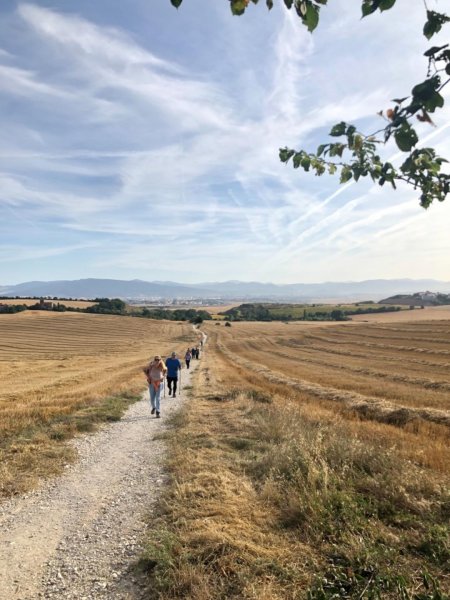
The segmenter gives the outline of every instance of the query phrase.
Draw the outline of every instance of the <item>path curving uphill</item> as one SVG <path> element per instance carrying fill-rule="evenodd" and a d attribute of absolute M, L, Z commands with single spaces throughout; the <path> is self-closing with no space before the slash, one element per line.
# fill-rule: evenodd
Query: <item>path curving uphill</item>
<path fill-rule="evenodd" d="M 140 401 L 131 406 L 120 421 L 106 426 L 93 435 L 79 437 L 71 442 L 78 452 L 79 461 L 67 467 L 65 474 L 46 483 L 39 490 L 0 505 L 0 583 L 1 597 L 11 600 L 34 600 L 40 598 L 90 599 L 113 598 L 117 600 L 134 599 L 147 597 L 145 584 L 133 570 L 141 551 L 140 542 L 146 527 L 145 519 L 156 506 L 160 489 L 164 482 L 162 464 L 166 446 L 160 435 L 166 428 L 167 417 L 176 411 L 187 398 L 182 390 L 178 398 L 162 398 L 161 419 L 151 417 L 147 392 Z M 190 385 L 190 371 L 182 370 L 182 386 Z M 190 367 L 195 369 L 196 365 L 194 360 Z"/>

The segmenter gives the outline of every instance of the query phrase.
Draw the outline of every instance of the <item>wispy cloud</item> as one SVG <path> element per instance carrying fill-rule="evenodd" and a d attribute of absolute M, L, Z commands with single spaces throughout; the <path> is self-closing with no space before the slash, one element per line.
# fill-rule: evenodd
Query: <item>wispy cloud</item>
<path fill-rule="evenodd" d="M 389 25 L 355 53 L 355 45 L 342 34 L 350 21 L 359 25 L 359 15 L 342 0 L 326 9 L 322 31 L 311 37 L 288 10 L 273 11 L 268 21 L 260 10 L 252 20 L 231 20 L 225 6 L 210 8 L 210 30 L 186 31 L 185 11 L 169 12 L 170 41 L 158 29 L 161 7 L 151 4 L 152 15 L 158 17 L 140 25 L 135 19 L 119 21 L 102 0 L 96 5 L 80 0 L 75 14 L 24 2 L 10 18 L 27 43 L 20 46 L 6 36 L 0 56 L 3 107 L 0 185 L 0 218 L 11 227 L 2 226 L 4 266 L 9 252 L 16 265 L 36 254 L 35 232 L 53 241 L 56 257 L 67 247 L 67 261 L 75 276 L 81 270 L 75 258 L 91 247 L 91 269 L 111 276 L 128 270 L 131 276 L 154 277 L 149 261 L 156 253 L 163 257 L 168 278 L 188 267 L 191 279 L 250 277 L 278 280 L 322 279 L 327 272 L 325 256 L 340 256 L 343 265 L 373 240 L 372 256 L 394 243 L 404 248 L 402 224 L 412 229 L 417 239 L 422 239 L 416 223 L 421 213 L 412 197 L 365 185 L 337 187 L 337 181 L 328 177 L 317 179 L 279 163 L 276 149 L 284 145 L 314 149 L 335 121 L 347 119 L 371 126 L 376 123 L 375 113 L 391 95 L 391 85 L 381 67 L 388 53 L 379 55 L 369 79 L 366 67 L 383 45 L 391 49 L 396 34 Z M 427 137 L 446 148 L 447 121 Z M 338 46 L 322 45 L 333 34 L 340 40 Z M 425 220 L 428 232 L 437 229 L 433 216 Z M 203 71 L 206 51 L 211 53 L 208 64 L 218 67 Z M 381 261 L 374 276 L 389 275 Z M 13 251 L 17 238 L 23 245 L 23 253 Z M 396 56 L 402 53 L 402 39 L 396 41 Z M 305 267 L 304 256 L 318 268 Z"/>

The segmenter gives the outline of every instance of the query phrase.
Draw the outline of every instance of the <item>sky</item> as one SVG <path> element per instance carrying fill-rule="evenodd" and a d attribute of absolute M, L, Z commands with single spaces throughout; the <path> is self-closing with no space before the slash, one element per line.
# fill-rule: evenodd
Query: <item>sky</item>
<path fill-rule="evenodd" d="M 336 121 L 351 121 L 367 134 L 384 126 L 376 111 L 393 106 L 390 99 L 405 95 L 426 75 L 425 49 L 447 40 L 444 32 L 428 43 L 421 33 L 425 16 L 422 0 L 398 0 L 393 10 L 360 20 L 360 1 L 333 0 L 322 11 L 319 27 L 312 36 L 280 0 L 269 13 L 262 1 L 240 17 L 231 16 L 228 0 L 185 0 L 178 11 L 166 0 L 51 0 L 23 2 L 1 0 L 0 13 L 0 286 L 32 280 L 78 279 L 86 277 L 194 282 L 237 280 L 281 283 L 362 280 L 380 278 L 433 278 L 450 281 L 450 198 L 425 210 L 419 206 L 419 193 L 406 186 L 394 191 L 365 181 L 340 187 L 338 177 L 308 175 L 278 161 L 278 148 L 286 146 L 315 151 Z M 450 159 L 450 87 L 446 87 L 446 107 L 434 115 L 436 126 L 417 124 L 422 139 Z M 393 144 L 381 151 L 398 166 L 401 157 Z M 429 8 L 445 10 L 445 0 L 428 0 Z"/>

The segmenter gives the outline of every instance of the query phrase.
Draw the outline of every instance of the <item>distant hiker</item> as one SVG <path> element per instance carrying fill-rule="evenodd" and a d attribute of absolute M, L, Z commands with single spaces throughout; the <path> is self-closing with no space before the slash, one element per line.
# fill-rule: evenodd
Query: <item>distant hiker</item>
<path fill-rule="evenodd" d="M 164 378 L 167 368 L 164 362 L 159 355 L 155 355 L 154 359 L 143 370 L 146 374 L 149 387 L 151 410 L 151 414 L 155 414 L 156 410 L 156 418 L 160 418 L 160 400 L 161 390 L 164 384 Z"/>
<path fill-rule="evenodd" d="M 199 358 L 200 352 L 198 345 L 195 349 L 195 357 L 198 361 Z"/>
<path fill-rule="evenodd" d="M 177 356 L 175 352 L 172 352 L 171 357 L 166 360 L 167 371 L 167 375 L 168 391 L 170 397 L 173 389 L 173 398 L 175 398 L 177 389 L 179 371 L 181 371 L 182 367 L 181 363 Z"/>
<path fill-rule="evenodd" d="M 188 370 L 190 367 L 190 362 L 192 358 L 192 354 L 189 348 L 188 349 L 186 352 L 184 359 L 185 359 L 186 367 Z"/>

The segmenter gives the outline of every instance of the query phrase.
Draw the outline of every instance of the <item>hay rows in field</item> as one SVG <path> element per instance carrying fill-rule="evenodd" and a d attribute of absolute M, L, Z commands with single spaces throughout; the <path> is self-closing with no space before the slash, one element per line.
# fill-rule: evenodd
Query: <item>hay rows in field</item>
<path fill-rule="evenodd" d="M 373 377 L 384 379 L 395 382 L 422 387 L 426 389 L 436 389 L 450 391 L 450 382 L 446 381 L 437 381 L 430 379 L 425 379 L 404 375 L 388 373 L 364 367 L 357 367 L 346 364 L 335 364 L 328 361 L 309 358 L 303 355 L 297 356 L 293 356 L 287 353 L 284 353 L 278 350 L 274 350 L 276 355 L 287 359 L 293 361 L 301 360 L 301 362 L 325 367 L 333 369 L 337 369 L 346 372 L 350 372 Z"/>
<path fill-rule="evenodd" d="M 380 358 L 371 352 L 360 358 L 340 356 L 337 344 L 334 348 L 335 353 L 330 355 L 319 351 L 311 342 L 295 345 L 293 350 L 288 354 L 283 351 L 283 338 L 272 336 L 267 332 L 259 337 L 246 335 L 248 331 L 235 331 L 233 337 L 227 341 L 227 347 L 238 355 L 267 366 L 272 370 L 321 385 L 383 399 L 406 406 L 427 407 L 446 410 L 449 405 L 449 395 L 448 391 L 449 373 L 441 368 L 433 370 L 426 366 L 409 365 L 409 356 L 403 356 L 401 361 L 391 361 L 389 357 Z M 292 347 L 292 337 L 287 337 L 288 347 Z M 304 328 L 299 328 L 300 337 L 304 336 Z M 272 343 L 275 338 L 277 343 Z M 377 371 L 379 376 L 374 376 Z"/>
<path fill-rule="evenodd" d="M 450 346 L 450 340 L 447 333 L 443 333 L 441 337 L 436 338 L 420 337 L 416 337 L 408 335 L 401 336 L 399 335 L 391 335 L 389 340 L 398 340 L 411 342 L 415 342 L 417 341 L 423 344 L 444 344 Z M 348 327 L 345 332 L 346 337 L 354 338 L 352 337 L 359 338 L 364 337 L 373 340 L 380 340 L 385 339 L 385 334 L 384 336 L 382 332 L 380 335 L 375 335 L 371 332 L 377 330 L 373 329 L 369 334 L 367 330 L 363 331 L 351 331 Z M 427 334 L 429 333 L 427 330 Z"/>
<path fill-rule="evenodd" d="M 156 331 L 161 332 L 169 327 L 173 333 L 175 327 L 162 322 L 155 326 L 155 321 L 126 317 L 113 317 L 94 315 L 75 315 L 62 313 L 62 315 L 24 315 L 12 315 L 13 318 L 0 318 L 0 360 L 9 360 L 29 358 L 52 357 L 56 355 L 95 355 L 99 353 L 119 353 L 126 352 L 133 348 L 141 348 L 154 336 Z"/>
<path fill-rule="evenodd" d="M 403 424 L 416 418 L 421 418 L 431 422 L 450 426 L 450 413 L 446 411 L 433 409 L 417 409 L 393 404 L 385 400 L 380 399 L 317 384 L 308 381 L 290 378 L 270 370 L 269 368 L 240 357 L 239 362 L 250 370 L 262 375 L 271 382 L 283 385 L 287 385 L 297 390 L 308 393 L 323 399 L 341 402 L 348 408 L 364 416 L 384 423 Z M 218 341 L 218 348 L 229 358 L 234 361 L 236 356 Z"/>
<path fill-rule="evenodd" d="M 349 342 L 353 345 L 371 348 L 378 348 L 396 351 L 414 352 L 428 354 L 450 356 L 450 350 L 436 349 L 423 348 L 408 346 L 403 346 L 388 344 L 382 344 L 357 340 Z M 342 339 L 336 339 L 313 334 L 309 334 L 306 336 L 310 339 L 332 344 L 338 344 L 347 343 Z"/>
<path fill-rule="evenodd" d="M 380 325 L 382 324 L 372 325 L 366 325 L 365 329 L 372 331 L 396 332 L 405 333 L 414 333 L 416 334 L 422 330 L 428 334 L 441 334 L 449 336 L 450 340 L 450 327 L 448 327 L 448 321 L 434 321 L 433 324 L 435 326 L 440 323 L 443 323 L 437 328 L 431 326 L 427 323 L 416 322 L 414 327 L 407 327 Z"/>
<path fill-rule="evenodd" d="M 239 362 L 248 369 L 263 376 L 270 381 L 281 385 L 285 385 L 320 398 L 343 403 L 346 407 L 360 414 L 366 418 L 377 420 L 384 423 L 401 424 L 419 418 L 436 423 L 450 426 L 450 413 L 446 411 L 433 409 L 409 408 L 391 403 L 386 400 L 324 386 L 303 380 L 290 378 L 275 372 L 266 367 L 248 360 L 240 356 Z M 219 349 L 231 360 L 235 361 L 235 354 L 226 348 L 224 344 L 218 342 Z"/>
<path fill-rule="evenodd" d="M 368 356 L 367 353 L 360 353 L 340 348 L 321 346 L 317 344 L 313 346 L 307 346 L 307 351 L 321 353 L 330 354 L 336 356 L 343 356 L 353 358 L 359 358 L 367 360 Z M 449 362 L 439 363 L 423 359 L 408 357 L 408 363 L 427 367 L 431 367 L 435 369 L 443 369 L 449 372 L 450 366 Z M 376 355 L 370 355 L 374 360 L 405 363 L 404 357 L 392 356 L 381 354 Z M 280 342 L 283 346 L 297 349 L 301 349 L 305 348 L 305 343 L 299 340 L 291 339 L 289 340 L 281 340 Z"/>

